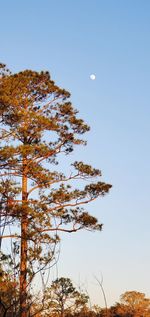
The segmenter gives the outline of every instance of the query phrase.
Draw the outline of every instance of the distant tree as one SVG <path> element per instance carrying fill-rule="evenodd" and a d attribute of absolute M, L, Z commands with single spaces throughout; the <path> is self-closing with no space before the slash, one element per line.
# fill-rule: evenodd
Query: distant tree
<path fill-rule="evenodd" d="M 46 289 L 46 301 L 48 309 L 47 311 L 48 315 L 56 315 L 62 317 L 66 316 L 66 315 L 78 313 L 87 304 L 88 300 L 88 296 L 84 293 L 77 290 L 73 285 L 72 281 L 68 278 L 60 277 L 62 278 L 58 278 L 54 281 L 52 283 L 51 287 Z"/>
<path fill-rule="evenodd" d="M 72 315 L 68 315 L 65 317 L 100 317 L 100 315 L 96 314 L 95 311 L 86 306 L 82 308 L 79 312 L 75 313 Z"/>
<path fill-rule="evenodd" d="M 77 111 L 73 107 L 70 101 L 70 93 L 56 85 L 51 79 L 49 72 L 39 72 L 28 70 L 13 74 L 9 72 L 4 64 L 0 64 L 1 73 L 0 78 L 0 189 L 0 218 L 2 230 L 0 240 L 8 238 L 18 245 L 18 250 L 16 266 L 20 265 L 19 277 L 20 309 L 20 317 L 28 317 L 27 304 L 30 286 L 35 274 L 48 266 L 55 258 L 56 246 L 59 240 L 58 232 L 75 232 L 82 229 L 93 230 L 101 230 L 103 224 L 99 224 L 96 218 L 89 214 L 85 207 L 89 203 L 109 192 L 111 185 L 100 180 L 101 172 L 93 167 L 82 162 L 74 162 L 68 169 L 67 176 L 63 172 L 64 167 L 52 167 L 61 161 L 62 155 L 69 155 L 76 145 L 83 145 L 87 143 L 79 137 L 89 130 L 89 126 L 77 116 Z M 83 180 L 87 183 L 82 186 Z"/>
<path fill-rule="evenodd" d="M 95 305 L 93 306 L 91 311 L 92 311 L 94 317 L 94 313 L 96 317 L 110 317 L 109 309 L 108 306 L 106 311 L 106 308 L 102 308 L 98 305 Z"/>
<path fill-rule="evenodd" d="M 110 307 L 108 310 L 108 316 L 111 317 L 134 317 L 130 314 L 129 309 L 126 308 L 125 305 L 124 305 L 120 303 L 116 303 L 115 305 Z"/>
<path fill-rule="evenodd" d="M 148 298 L 146 298 L 145 294 L 140 292 L 134 291 L 128 291 L 121 295 L 120 300 L 123 305 L 127 308 L 130 313 L 137 317 L 146 317 L 150 316 L 150 299 Z"/>
<path fill-rule="evenodd" d="M 112 317 L 150 317 L 150 299 L 146 297 L 144 293 L 142 293 L 135 291 L 130 291 L 126 292 L 120 296 L 120 303 L 115 303 L 117 304 L 109 308 L 109 316 Z"/>
<path fill-rule="evenodd" d="M 83 292 L 79 291 L 76 290 L 75 295 L 75 299 L 73 307 L 73 310 L 75 313 L 80 312 L 86 309 L 87 308 L 87 304 L 89 299 L 88 295 Z"/>

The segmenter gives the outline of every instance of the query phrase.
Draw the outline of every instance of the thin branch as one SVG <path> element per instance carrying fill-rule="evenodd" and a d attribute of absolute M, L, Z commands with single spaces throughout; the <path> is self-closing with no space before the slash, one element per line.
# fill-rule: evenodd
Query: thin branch
<path fill-rule="evenodd" d="M 75 207 L 81 205 L 86 204 L 95 200 L 97 197 L 93 197 L 95 198 L 91 198 L 89 199 L 84 201 L 78 202 L 67 204 L 61 205 L 61 204 L 55 207 L 48 209 L 49 212 L 51 212 L 51 211 L 63 208 L 70 207 Z"/>
<path fill-rule="evenodd" d="M 0 174 L 0 177 L 8 176 L 12 176 L 13 175 L 17 177 L 22 177 L 22 175 L 18 175 L 20 174 L 13 172 L 15 173 L 6 173 Z"/>
<path fill-rule="evenodd" d="M 1 236 L 0 235 L 0 239 L 7 238 L 22 238 L 20 236 L 13 234 L 11 235 L 7 235 L 3 236 L 5 235 Z"/>
<path fill-rule="evenodd" d="M 51 150 L 44 156 L 40 158 L 37 162 L 38 163 L 40 163 L 42 161 L 55 154 L 58 154 L 60 149 L 63 145 L 65 143 L 61 143 L 60 145 L 55 148 L 55 150 Z M 39 158 L 38 157 L 38 156 L 34 158 L 34 160 Z"/>
<path fill-rule="evenodd" d="M 57 227 L 55 228 L 51 228 L 41 229 L 37 229 L 36 228 L 37 232 L 41 233 L 51 231 L 58 231 L 65 232 L 69 233 L 76 232 L 81 229 L 83 228 L 81 227 L 78 228 L 74 229 L 76 228 L 70 229 L 66 229 Z"/>
<path fill-rule="evenodd" d="M 63 178 L 62 180 L 62 178 L 58 180 L 51 182 L 53 181 L 49 181 L 44 184 L 45 185 L 50 185 L 48 186 L 61 182 L 65 182 L 70 180 L 77 179 L 77 176 L 80 174 L 75 174 L 77 175 L 72 176 L 74 177 L 70 176 L 67 178 Z M 41 187 L 43 183 L 43 182 L 39 184 L 32 188 L 28 191 L 28 196 L 35 190 L 39 188 L 41 188 Z"/>
<path fill-rule="evenodd" d="M 101 289 L 103 295 L 106 311 L 106 317 L 108 317 L 108 312 L 107 301 L 105 293 L 103 286 L 103 277 L 101 274 L 101 282 L 95 275 L 94 277 Z"/>

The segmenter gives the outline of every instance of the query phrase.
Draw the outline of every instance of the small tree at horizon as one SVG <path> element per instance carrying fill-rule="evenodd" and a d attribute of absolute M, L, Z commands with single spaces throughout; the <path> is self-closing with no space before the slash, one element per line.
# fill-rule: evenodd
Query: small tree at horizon
<path fill-rule="evenodd" d="M 141 292 L 135 291 L 127 291 L 121 295 L 120 298 L 120 302 L 118 302 L 114 305 L 109 308 L 108 311 L 108 316 L 113 317 L 150 317 L 150 298 L 147 298 L 145 294 Z"/>
<path fill-rule="evenodd" d="M 51 315 L 63 317 L 66 315 L 73 314 L 79 312 L 84 307 L 85 307 L 88 302 L 88 297 L 84 292 L 80 291 L 79 291 L 74 287 L 72 282 L 70 278 L 60 277 L 62 278 L 58 278 L 52 282 L 51 286 L 47 288 L 45 292 L 46 294 L 46 304 L 47 308 L 46 311 L 44 312 L 44 316 L 46 316 L 46 312 L 47 310 L 47 316 Z"/>
<path fill-rule="evenodd" d="M 150 315 L 150 299 L 145 297 L 147 296 L 143 293 L 136 291 L 128 291 L 126 292 L 120 296 L 120 300 L 121 302 L 125 307 L 129 311 L 134 315 L 132 316 L 141 317 L 149 317 Z"/>
<path fill-rule="evenodd" d="M 74 109 L 70 101 L 70 93 L 60 88 L 51 80 L 49 72 L 39 72 L 27 70 L 14 74 L 9 73 L 4 64 L 0 64 L 1 71 L 0 80 L 0 175 L 0 197 L 1 201 L 0 208 L 1 232 L 0 243 L 6 238 L 11 239 L 9 244 L 14 244 L 17 251 L 13 270 L 19 269 L 20 317 L 28 317 L 28 307 L 27 303 L 30 285 L 37 272 L 44 269 L 55 257 L 56 246 L 59 241 L 58 232 L 76 232 L 82 229 L 92 230 L 101 230 L 103 224 L 99 224 L 96 218 L 89 214 L 85 206 L 99 197 L 109 192 L 111 185 L 100 180 L 101 171 L 80 161 L 71 164 L 72 170 L 68 169 L 67 176 L 58 167 L 62 155 L 70 155 L 76 145 L 86 145 L 86 142 L 79 136 L 90 130 L 88 126 L 82 119 L 78 118 L 78 111 Z"/>

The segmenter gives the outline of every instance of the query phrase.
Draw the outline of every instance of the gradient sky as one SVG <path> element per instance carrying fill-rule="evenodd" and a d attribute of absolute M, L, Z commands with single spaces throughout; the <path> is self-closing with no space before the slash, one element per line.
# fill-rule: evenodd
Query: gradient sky
<path fill-rule="evenodd" d="M 82 232 L 75 234 L 62 236 L 61 253 L 58 269 L 59 275 L 70 277 L 77 284 L 84 284 L 90 294 L 92 302 L 104 306 L 101 292 L 94 279 L 93 274 L 99 278 L 102 271 L 104 282 L 104 287 L 109 305 L 119 300 L 119 296 L 127 290 L 135 290 L 143 292 L 150 297 L 150 277 L 149 273 L 150 261 L 150 148 L 150 104 L 150 0 L 145 0 L 52 0 L 1 0 L 0 35 L 0 61 L 6 63 L 12 71 L 18 71 L 28 68 L 36 70 L 49 70 L 53 79 L 61 86 L 70 91 L 72 95 L 71 101 L 80 112 L 80 116 L 85 119 L 91 127 L 91 131 L 86 136 L 88 143 L 87 147 L 80 147 L 72 157 L 72 161 L 77 159 L 85 161 L 102 170 L 104 180 L 114 185 L 109 195 L 88 206 L 90 211 L 104 224 L 103 232 L 99 233 Z M 91 81 L 89 77 L 91 73 L 96 73 L 96 81 Z M 52 273 L 55 278 L 55 268 Z"/>

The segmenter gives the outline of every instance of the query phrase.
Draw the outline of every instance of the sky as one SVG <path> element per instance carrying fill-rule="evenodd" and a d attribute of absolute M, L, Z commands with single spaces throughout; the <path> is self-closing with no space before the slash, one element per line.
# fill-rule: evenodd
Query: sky
<path fill-rule="evenodd" d="M 69 277 L 78 285 L 82 285 L 90 295 L 91 302 L 104 306 L 104 302 L 101 291 L 95 280 L 94 275 L 100 280 L 103 275 L 103 285 L 109 306 L 119 300 L 119 296 L 127 290 L 137 290 L 150 296 L 150 277 L 149 273 L 150 261 L 150 249 L 149 245 L 150 235 L 150 181 L 150 146 L 149 142 L 150 130 L 150 101 L 150 4 L 150 0 L 128 0 L 124 1 L 114 0 L 21 0 L 2 0 L 0 25 L 1 37 L 0 61 L 6 64 L 12 71 L 17 72 L 25 69 L 40 70 L 49 70 L 52 78 L 60 86 L 71 92 L 71 100 L 74 106 L 79 110 L 80 115 L 91 127 L 91 131 L 85 136 L 88 142 L 86 147 L 80 147 L 72 156 L 72 161 L 81 160 L 96 167 L 101 169 L 104 181 L 111 183 L 113 187 L 110 194 L 88 206 L 89 211 L 104 224 L 103 231 L 99 233 L 83 232 L 70 235 L 62 235 L 60 260 L 57 266 L 59 276 Z M 96 80 L 92 81 L 90 76 L 93 72 L 96 76 Z M 52 276 L 55 277 L 56 267 L 52 272 Z"/>

